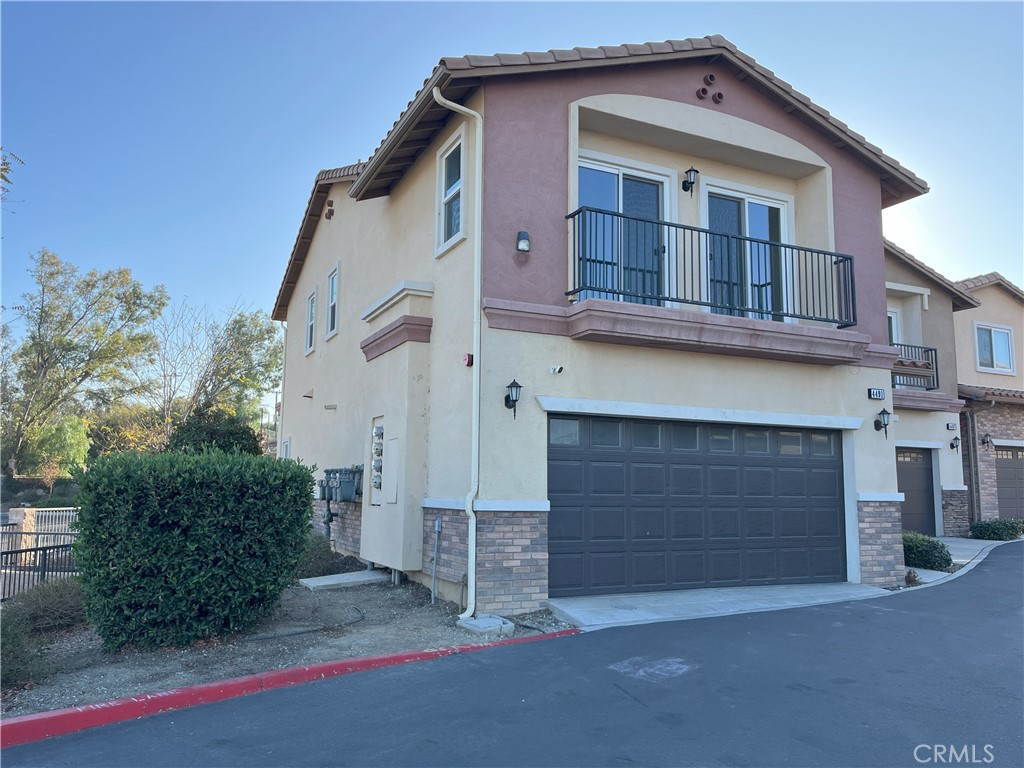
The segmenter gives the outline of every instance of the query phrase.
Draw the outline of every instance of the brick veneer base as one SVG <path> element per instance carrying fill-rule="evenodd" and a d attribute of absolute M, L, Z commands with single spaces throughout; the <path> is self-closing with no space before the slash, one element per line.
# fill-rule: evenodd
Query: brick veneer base
<path fill-rule="evenodd" d="M 897 586 L 904 584 L 905 572 L 902 538 L 901 504 L 897 502 L 884 502 L 862 501 L 858 503 L 858 525 L 860 540 L 861 570 L 861 580 L 863 584 L 882 587 Z"/>
<path fill-rule="evenodd" d="M 969 495 L 967 490 L 943 490 L 941 494 L 944 536 L 967 537 L 969 533 Z"/>
<path fill-rule="evenodd" d="M 349 502 L 330 502 L 330 509 L 334 516 L 331 526 L 331 537 L 335 550 L 351 556 L 359 556 L 361 533 L 361 504 Z M 313 500 L 314 509 L 311 521 L 312 528 L 319 532 L 324 533 L 323 516 L 327 509 L 327 501 Z"/>
<path fill-rule="evenodd" d="M 1024 440 L 1024 406 L 1007 403 L 996 403 L 992 408 L 985 401 L 972 406 L 961 413 L 961 427 L 966 435 L 967 410 L 973 410 L 976 428 L 975 445 L 967 447 L 965 451 L 965 475 L 968 483 L 977 482 L 976 494 L 981 508 L 972 510 L 972 519 L 986 520 L 999 518 L 996 461 L 996 451 L 992 445 L 984 446 L 979 445 L 982 436 L 987 435 L 996 440 Z M 977 464 L 977 478 L 971 478 L 967 449 L 973 451 Z"/>

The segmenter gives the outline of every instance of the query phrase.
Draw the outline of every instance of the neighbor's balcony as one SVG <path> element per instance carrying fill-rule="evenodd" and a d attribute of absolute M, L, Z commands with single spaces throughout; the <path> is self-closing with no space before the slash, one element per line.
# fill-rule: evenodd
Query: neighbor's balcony
<path fill-rule="evenodd" d="M 899 351 L 899 357 L 893 365 L 892 374 L 892 383 L 894 387 L 934 390 L 939 387 L 937 364 L 937 352 L 936 348 L 897 343 L 892 345 Z"/>
<path fill-rule="evenodd" d="M 573 288 L 566 294 L 575 301 L 593 298 L 672 308 L 706 309 L 715 314 L 773 321 L 812 320 L 847 328 L 856 325 L 856 301 L 852 256 L 783 243 L 719 233 L 673 223 L 626 216 L 613 212 L 583 207 L 565 217 L 571 220 L 574 273 Z"/>

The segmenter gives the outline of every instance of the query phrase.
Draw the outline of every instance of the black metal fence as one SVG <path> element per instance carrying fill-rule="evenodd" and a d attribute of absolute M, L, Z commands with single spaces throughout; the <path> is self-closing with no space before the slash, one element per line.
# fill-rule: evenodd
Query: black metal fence
<path fill-rule="evenodd" d="M 733 235 L 662 221 L 644 219 L 584 206 L 566 217 L 572 221 L 574 283 L 567 295 L 576 299 L 601 298 L 652 305 L 709 307 L 713 313 L 771 320 L 802 319 L 827 322 L 842 328 L 857 325 L 853 257 L 827 251 Z"/>
<path fill-rule="evenodd" d="M 937 364 L 937 352 L 936 348 L 905 344 L 893 344 L 899 351 L 899 358 L 894 365 L 892 373 L 892 382 L 894 386 L 933 390 L 938 388 L 939 382 Z"/>
<path fill-rule="evenodd" d="M 0 600 L 6 600 L 18 593 L 49 580 L 69 577 L 75 575 L 75 568 L 71 543 L 65 543 L 0 551 Z"/>

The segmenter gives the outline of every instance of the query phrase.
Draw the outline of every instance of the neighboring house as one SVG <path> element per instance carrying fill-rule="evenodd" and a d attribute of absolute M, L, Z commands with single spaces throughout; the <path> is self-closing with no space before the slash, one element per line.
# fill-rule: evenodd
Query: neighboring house
<path fill-rule="evenodd" d="M 927 192 L 923 181 L 720 36 L 631 46 L 442 59 L 369 161 L 318 173 L 273 313 L 287 324 L 280 451 L 322 469 L 365 465 L 362 498 L 331 505 L 337 546 L 427 584 L 436 575 L 439 593 L 476 611 L 512 614 L 534 610 L 548 596 L 844 581 L 893 586 L 905 578 L 895 452 L 901 426 L 882 427 L 879 413 L 900 407 L 904 423 L 929 436 L 955 402 L 953 391 L 930 399 L 927 413 L 894 403 L 891 382 L 896 350 L 888 344 L 881 209 Z M 956 473 L 939 457 L 941 481 Z"/>
<path fill-rule="evenodd" d="M 968 532 L 968 491 L 963 479 L 960 449 L 959 414 L 964 404 L 957 396 L 957 352 L 954 340 L 954 313 L 977 307 L 980 303 L 950 281 L 890 241 L 885 241 L 885 269 L 889 342 L 900 352 L 892 371 L 895 449 L 898 489 L 904 496 L 901 508 L 903 528 L 933 536 L 966 536 Z"/>
<path fill-rule="evenodd" d="M 960 418 L 964 441 L 964 474 L 971 491 L 969 495 L 971 520 L 1001 518 L 1024 518 L 1024 292 L 997 272 L 957 282 L 957 286 L 980 302 L 980 307 L 956 314 L 955 323 L 958 365 L 959 396 L 967 402 Z"/>

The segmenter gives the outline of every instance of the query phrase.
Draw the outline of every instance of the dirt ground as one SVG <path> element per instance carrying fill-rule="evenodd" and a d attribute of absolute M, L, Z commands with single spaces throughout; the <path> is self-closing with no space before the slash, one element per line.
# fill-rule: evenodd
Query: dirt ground
<path fill-rule="evenodd" d="M 126 650 L 115 653 L 103 653 L 99 637 L 88 628 L 63 633 L 46 648 L 57 668 L 54 674 L 33 687 L 3 694 L 1 715 L 8 717 L 99 702 L 277 669 L 356 657 L 375 656 L 493 640 L 456 627 L 458 607 L 442 600 L 431 606 L 429 590 L 413 582 L 396 586 L 380 583 L 335 590 L 312 592 L 301 586 L 288 588 L 277 611 L 252 632 L 182 648 L 147 651 Z M 546 611 L 515 618 L 517 637 L 569 628 Z"/>

